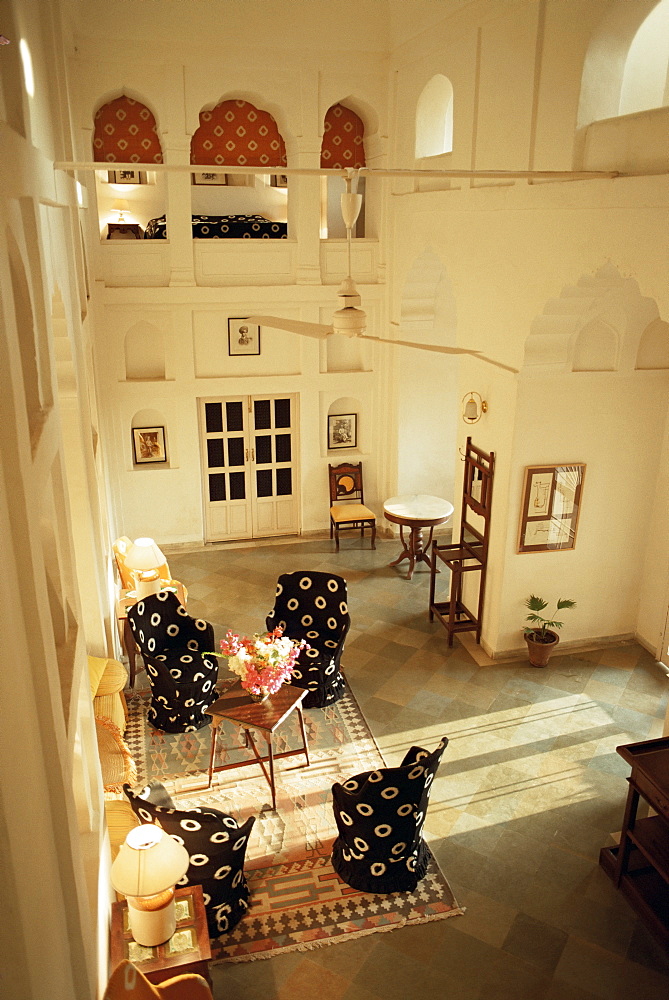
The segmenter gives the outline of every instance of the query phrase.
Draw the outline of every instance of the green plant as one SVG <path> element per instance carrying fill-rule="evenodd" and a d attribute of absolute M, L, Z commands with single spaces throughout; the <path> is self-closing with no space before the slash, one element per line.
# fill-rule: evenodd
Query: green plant
<path fill-rule="evenodd" d="M 524 626 L 524 633 L 533 637 L 535 641 L 546 643 L 554 641 L 547 632 L 562 628 L 563 622 L 542 617 L 539 613 L 548 607 L 548 602 L 532 594 L 524 603 L 531 613 L 526 616 L 526 620 L 534 623 L 532 627 Z M 556 606 L 556 611 L 576 607 L 576 602 L 569 599 L 558 599 Z"/>

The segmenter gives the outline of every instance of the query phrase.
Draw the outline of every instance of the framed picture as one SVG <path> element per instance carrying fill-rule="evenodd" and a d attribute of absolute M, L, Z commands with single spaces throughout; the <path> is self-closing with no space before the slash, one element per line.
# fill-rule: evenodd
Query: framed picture
<path fill-rule="evenodd" d="M 133 437 L 134 459 L 135 464 L 160 463 L 166 462 L 165 429 L 162 425 L 153 427 L 146 427 L 132 428 Z"/>
<path fill-rule="evenodd" d="M 226 185 L 226 173 L 208 172 L 192 173 L 192 183 L 195 185 Z"/>
<path fill-rule="evenodd" d="M 279 174 L 271 174 L 270 187 L 287 188 L 288 183 L 288 179 L 287 175 Z"/>
<path fill-rule="evenodd" d="M 518 553 L 571 549 L 575 546 L 585 468 L 581 462 L 572 464 L 533 466 L 525 469 L 518 547 Z"/>
<path fill-rule="evenodd" d="M 247 355 L 260 355 L 260 327 L 256 324 L 250 323 L 246 318 L 228 318 L 228 340 L 230 356 Z"/>
<path fill-rule="evenodd" d="M 339 414 L 328 416 L 328 449 L 332 449 L 353 448 L 357 447 L 357 414 Z"/>
<path fill-rule="evenodd" d="M 146 171 L 132 170 L 128 169 L 126 170 L 108 171 L 108 183 L 115 184 L 147 184 L 147 178 Z"/>

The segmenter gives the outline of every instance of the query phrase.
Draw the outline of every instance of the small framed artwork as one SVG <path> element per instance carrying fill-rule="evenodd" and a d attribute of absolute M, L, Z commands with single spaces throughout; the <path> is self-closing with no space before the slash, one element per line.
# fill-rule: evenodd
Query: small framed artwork
<path fill-rule="evenodd" d="M 226 185 L 226 173 L 210 172 L 192 173 L 192 183 L 195 185 Z"/>
<path fill-rule="evenodd" d="M 228 343 L 230 356 L 247 355 L 260 355 L 260 327 L 244 318 L 228 318 Z"/>
<path fill-rule="evenodd" d="M 287 188 L 288 183 L 288 179 L 287 175 L 279 174 L 271 174 L 270 187 L 283 188 Z"/>
<path fill-rule="evenodd" d="M 533 466 L 525 469 L 518 547 L 518 553 L 573 549 L 575 545 L 585 468 L 581 462 L 572 464 Z"/>
<path fill-rule="evenodd" d="M 328 449 L 334 449 L 353 448 L 357 447 L 357 414 L 339 414 L 328 416 Z"/>
<path fill-rule="evenodd" d="M 153 427 L 144 427 L 132 428 L 133 438 L 134 460 L 135 464 L 162 463 L 166 462 L 165 429 L 162 425 Z"/>
<path fill-rule="evenodd" d="M 108 171 L 108 182 L 112 184 L 147 184 L 147 174 L 143 171 L 126 169 L 126 170 Z"/>

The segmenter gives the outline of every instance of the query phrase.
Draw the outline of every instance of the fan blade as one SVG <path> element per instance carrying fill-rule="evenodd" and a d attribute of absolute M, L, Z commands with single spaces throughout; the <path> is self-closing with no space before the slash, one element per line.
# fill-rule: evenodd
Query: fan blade
<path fill-rule="evenodd" d="M 248 321 L 259 325 L 316 338 L 323 339 L 334 332 L 333 327 L 301 321 L 268 316 L 252 316 L 247 317 Z"/>
<path fill-rule="evenodd" d="M 399 346 L 416 348 L 421 350 L 453 355 L 463 354 L 472 356 L 478 359 L 514 373 L 518 373 L 518 369 L 495 360 L 484 355 L 477 350 L 415 342 L 370 336 L 362 336 L 361 339 L 366 340 L 370 340 Z"/>

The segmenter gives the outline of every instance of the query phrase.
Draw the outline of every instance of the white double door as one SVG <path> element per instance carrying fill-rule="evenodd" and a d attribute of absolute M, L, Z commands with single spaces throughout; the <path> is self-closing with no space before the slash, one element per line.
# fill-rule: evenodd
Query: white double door
<path fill-rule="evenodd" d="M 200 405 L 201 447 L 206 541 L 260 537 L 299 532 L 297 444 L 297 394 L 201 398 Z"/>

